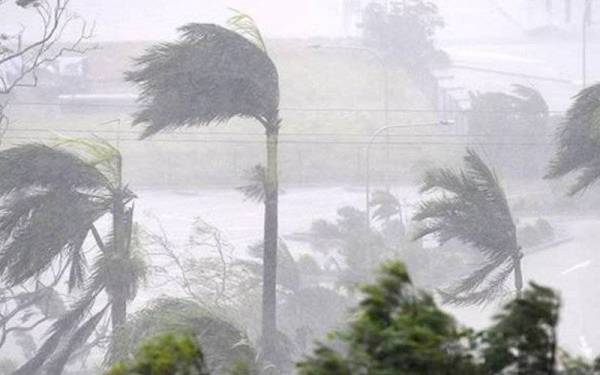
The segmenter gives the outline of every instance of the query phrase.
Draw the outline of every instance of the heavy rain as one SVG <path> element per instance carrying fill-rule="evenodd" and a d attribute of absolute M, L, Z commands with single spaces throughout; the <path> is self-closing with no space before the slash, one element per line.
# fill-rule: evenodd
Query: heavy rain
<path fill-rule="evenodd" d="M 127 0 L 0 0 L 0 375 L 501 375 L 599 375 L 600 369 L 600 189 L 600 0 Z"/>

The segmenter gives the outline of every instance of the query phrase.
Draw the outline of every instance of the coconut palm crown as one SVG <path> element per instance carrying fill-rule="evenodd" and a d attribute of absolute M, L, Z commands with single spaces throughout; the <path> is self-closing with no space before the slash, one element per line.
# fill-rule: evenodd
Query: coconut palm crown
<path fill-rule="evenodd" d="M 181 36 L 179 41 L 172 43 L 163 43 L 153 47 L 136 60 L 136 70 L 126 73 L 126 79 L 137 84 L 141 89 L 139 100 L 144 107 L 135 115 L 134 124 L 147 124 L 141 138 L 150 136 L 164 130 L 223 122 L 235 117 L 253 118 L 268 128 L 278 126 L 279 86 L 277 69 L 262 45 L 254 43 L 239 33 L 217 25 L 192 23 L 179 28 Z"/>
<path fill-rule="evenodd" d="M 520 291 L 523 284 L 520 264 L 522 255 L 517 241 L 515 225 L 504 193 L 495 174 L 473 150 L 468 149 L 464 158 L 465 168 L 459 172 L 448 168 L 431 170 L 426 173 L 421 191 L 438 193 L 421 203 L 413 219 L 423 222 L 413 238 L 418 239 L 428 235 L 435 235 L 441 244 L 454 239 L 470 246 L 480 252 L 484 260 L 481 266 L 448 290 L 441 292 L 448 302 L 460 304 L 475 304 L 484 302 L 502 292 L 507 278 L 514 272 L 516 290 Z"/>
<path fill-rule="evenodd" d="M 563 177 L 572 173 L 580 172 L 575 183 L 570 187 L 569 194 L 573 195 L 583 191 L 597 181 L 600 176 L 600 83 L 583 90 L 577 95 L 573 104 L 566 114 L 566 119 L 557 136 L 557 151 L 555 157 L 551 163 L 546 178 L 552 179 Z"/>

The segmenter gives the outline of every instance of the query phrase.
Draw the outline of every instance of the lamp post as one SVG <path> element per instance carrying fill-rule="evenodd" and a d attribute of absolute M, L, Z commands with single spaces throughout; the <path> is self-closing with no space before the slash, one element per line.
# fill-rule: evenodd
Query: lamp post
<path fill-rule="evenodd" d="M 376 138 L 384 132 L 394 129 L 419 128 L 426 127 L 436 127 L 442 125 L 451 125 L 455 122 L 448 120 L 444 120 L 432 123 L 427 123 L 403 125 L 398 125 L 384 126 L 375 131 L 371 136 L 366 148 L 366 163 L 365 161 L 366 169 L 365 194 L 365 205 L 367 230 L 370 226 L 370 191 L 371 187 L 370 164 L 370 150 Z"/>

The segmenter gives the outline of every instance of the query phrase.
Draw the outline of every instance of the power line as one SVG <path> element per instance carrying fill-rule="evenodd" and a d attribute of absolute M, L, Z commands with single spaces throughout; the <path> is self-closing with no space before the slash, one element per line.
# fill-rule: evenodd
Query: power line
<path fill-rule="evenodd" d="M 345 112 L 354 113 L 367 112 L 382 113 L 386 112 L 395 113 L 469 113 L 511 114 L 515 111 L 497 111 L 491 110 L 487 111 L 464 109 L 439 109 L 417 108 L 392 108 L 388 109 L 380 108 L 361 108 L 341 107 L 321 108 L 299 107 L 281 107 L 280 111 L 299 112 Z M 140 108 L 139 104 L 107 103 L 94 103 L 88 102 L 84 103 L 72 102 L 63 103 L 59 102 L 10 102 L 7 106 L 45 106 L 68 107 L 87 107 L 112 108 Z M 562 114 L 566 111 L 554 110 L 550 110 L 549 113 L 554 114 Z M 525 115 L 538 116 L 538 114 L 533 113 Z"/>
<path fill-rule="evenodd" d="M 279 144 L 303 144 L 326 145 L 366 145 L 370 144 L 383 146 L 392 145 L 410 145 L 419 146 L 423 145 L 474 146 L 554 146 L 554 143 L 542 142 L 447 142 L 421 141 L 406 141 L 402 142 L 396 141 L 390 142 L 382 141 L 378 142 L 358 141 L 344 141 L 292 140 L 280 140 Z M 147 143 L 177 143 L 230 144 L 258 144 L 263 145 L 264 141 L 224 139 L 210 140 L 204 139 L 153 139 L 141 140 L 133 138 L 121 138 L 120 142 Z M 16 136 L 10 136 L 2 138 L 7 141 L 14 140 L 25 140 L 32 141 L 32 137 Z M 39 140 L 56 141 L 56 137 L 38 137 L 34 140 Z"/>
<path fill-rule="evenodd" d="M 93 135 L 94 134 L 107 134 L 112 135 L 125 134 L 140 135 L 141 131 L 130 130 L 110 129 L 73 129 L 59 128 L 55 129 L 35 128 L 27 128 L 19 127 L 6 129 L 6 133 L 80 133 Z M 551 134 L 542 135 L 536 134 L 526 135 L 494 133 L 453 134 L 441 133 L 417 134 L 404 134 L 389 134 L 389 138 L 396 138 L 400 137 L 405 138 L 461 138 L 482 137 L 521 138 L 555 137 Z M 293 133 L 279 133 L 280 137 L 371 137 L 370 133 L 346 133 L 338 132 L 323 133 L 319 132 L 315 133 L 297 132 Z M 168 134 L 172 136 L 183 135 L 210 136 L 255 136 L 264 137 L 266 134 L 259 132 L 249 133 L 243 132 L 216 132 L 212 131 L 208 132 L 194 131 L 176 131 Z"/>

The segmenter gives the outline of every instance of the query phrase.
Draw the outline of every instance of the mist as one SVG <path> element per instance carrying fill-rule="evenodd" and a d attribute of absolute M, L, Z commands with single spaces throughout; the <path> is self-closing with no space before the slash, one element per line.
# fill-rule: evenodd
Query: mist
<path fill-rule="evenodd" d="M 600 3 L 594 0 L 485 1 L 449 0 L 172 1 L 0 0 L 0 375 L 156 374 L 145 370 L 162 354 L 172 362 L 159 374 L 505 374 L 597 374 L 600 362 L 599 215 L 600 140 L 598 135 L 600 36 Z"/>

